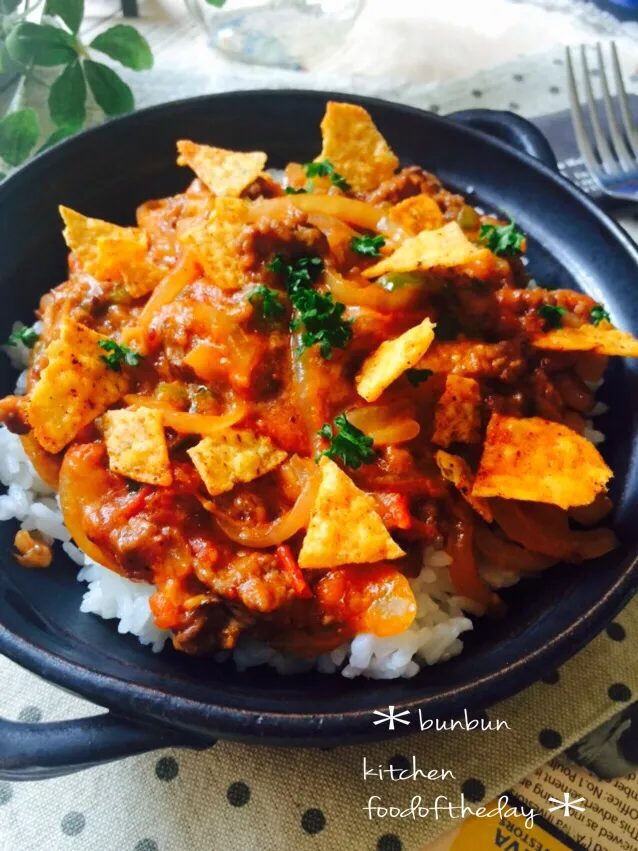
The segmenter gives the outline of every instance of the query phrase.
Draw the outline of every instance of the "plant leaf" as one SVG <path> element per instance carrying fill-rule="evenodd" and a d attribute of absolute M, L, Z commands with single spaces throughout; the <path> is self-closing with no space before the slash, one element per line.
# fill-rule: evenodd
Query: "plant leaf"
<path fill-rule="evenodd" d="M 137 71 L 150 69 L 153 65 L 153 56 L 147 41 L 133 26 L 118 24 L 101 33 L 90 43 L 90 47 L 103 53 L 127 67 Z"/>
<path fill-rule="evenodd" d="M 227 0 L 206 0 L 207 3 L 218 8 L 222 8 L 225 4 Z"/>
<path fill-rule="evenodd" d="M 47 24 L 38 24 L 30 22 L 22 22 L 11 31 L 6 41 L 7 50 L 11 58 L 26 65 L 54 66 L 71 62 L 77 55 L 75 37 L 61 29 Z"/>
<path fill-rule="evenodd" d="M 9 114 L 0 121 L 0 156 L 8 164 L 12 166 L 18 166 L 26 159 L 38 140 L 40 130 L 37 115 L 33 109 L 26 108 Z"/>
<path fill-rule="evenodd" d="M 86 84 L 83 71 L 79 59 L 68 64 L 49 89 L 48 104 L 51 118 L 56 127 L 66 127 L 78 129 L 83 125 L 85 118 Z"/>
<path fill-rule="evenodd" d="M 46 0 L 45 10 L 45 14 L 59 17 L 68 27 L 74 34 L 78 33 L 84 14 L 84 0 Z"/>
<path fill-rule="evenodd" d="M 134 97 L 130 88 L 112 69 L 105 65 L 87 59 L 84 63 L 84 69 L 89 86 L 96 102 L 106 115 L 111 116 L 119 115 L 131 111 L 134 107 Z"/>
<path fill-rule="evenodd" d="M 36 153 L 40 153 L 45 150 L 77 132 L 77 128 L 73 127 L 58 127 L 41 146 Z"/>

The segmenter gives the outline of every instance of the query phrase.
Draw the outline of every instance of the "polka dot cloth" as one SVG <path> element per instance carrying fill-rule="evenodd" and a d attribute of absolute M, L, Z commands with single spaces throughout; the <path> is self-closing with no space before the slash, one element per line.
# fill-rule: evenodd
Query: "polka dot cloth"
<path fill-rule="evenodd" d="M 418 851 L 450 825 L 444 821 L 368 818 L 365 807 L 371 795 L 379 795 L 382 805 L 406 807 L 415 793 L 431 801 L 437 794 L 477 804 L 493 798 L 622 709 L 638 694 L 638 671 L 634 662 L 638 640 L 638 599 L 593 642 L 559 670 L 548 670 L 533 688 L 474 717 L 506 720 L 510 730 L 419 733 L 373 745 L 317 750 L 265 749 L 220 741 L 206 753 L 173 750 L 148 754 L 62 778 L 38 782 L 0 783 L 0 836 L 10 851 L 41 851 L 43 835 L 59 851 L 93 851 L 97 848 L 124 851 L 200 851 L 205 848 L 229 851 Z M 432 87 L 378 90 L 378 95 L 401 100 L 445 114 L 458 109 L 482 107 L 512 110 L 528 116 L 567 108 L 561 55 L 549 55 L 509 64 L 464 81 L 455 81 Z M 100 709 L 51 687 L 6 660 L 0 659 L 1 714 L 30 725 L 97 713 Z M 455 775 L 440 783 L 362 779 L 363 756 L 369 764 L 398 772 L 411 770 L 413 759 L 422 770 L 447 769 Z M 331 88 L 349 90 L 348 82 Z"/>

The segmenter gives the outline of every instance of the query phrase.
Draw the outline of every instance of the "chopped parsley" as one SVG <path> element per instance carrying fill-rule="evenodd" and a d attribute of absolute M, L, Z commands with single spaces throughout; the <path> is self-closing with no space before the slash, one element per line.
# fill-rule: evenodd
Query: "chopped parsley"
<path fill-rule="evenodd" d="M 31 349 L 35 344 L 39 336 L 33 327 L 24 327 L 9 335 L 7 342 L 7 345 L 12 346 L 16 346 L 20 343 Z"/>
<path fill-rule="evenodd" d="M 120 372 L 122 363 L 134 367 L 138 366 L 142 360 L 142 356 L 138 353 L 124 345 L 118 343 L 111 339 L 98 341 L 98 346 L 110 354 L 100 356 L 100 359 L 106 364 L 108 368 L 116 372 Z"/>
<path fill-rule="evenodd" d="M 610 322 L 610 315 L 606 309 L 601 305 L 596 305 L 591 309 L 590 316 L 590 321 L 593 325 L 597 326 L 603 321 Z"/>
<path fill-rule="evenodd" d="M 343 320 L 345 305 L 334 301 L 331 293 L 322 294 L 312 289 L 311 285 L 321 273 L 323 266 L 321 259 L 317 257 L 304 257 L 296 259 L 292 264 L 286 263 L 282 255 L 278 254 L 266 265 L 269 270 L 283 276 L 289 296 L 297 314 L 290 323 L 290 330 L 296 331 L 302 328 L 301 345 L 297 351 L 298 356 L 313 345 L 317 344 L 322 357 L 330 360 L 334 348 L 344 349 L 352 338 L 352 320 Z"/>
<path fill-rule="evenodd" d="M 284 189 L 286 195 L 304 194 L 308 191 L 304 188 L 296 188 L 289 186 Z"/>
<path fill-rule="evenodd" d="M 544 304 L 539 307 L 537 311 L 538 316 L 544 321 L 544 330 L 548 331 L 562 327 L 562 316 L 566 315 L 567 311 L 566 308 L 560 306 L 549 304 Z"/>
<path fill-rule="evenodd" d="M 329 441 L 329 448 L 319 453 L 314 460 L 318 462 L 323 455 L 332 459 L 338 458 L 345 464 L 353 469 L 357 469 L 364 463 L 371 463 L 375 458 L 375 453 L 373 449 L 373 439 L 350 423 L 344 412 L 334 417 L 334 426 L 325 423 L 317 434 Z"/>
<path fill-rule="evenodd" d="M 487 247 L 495 254 L 502 256 L 515 256 L 521 252 L 525 238 L 525 234 L 517 228 L 514 221 L 510 221 L 509 225 L 502 225 L 482 224 L 479 235 L 479 241 Z"/>
<path fill-rule="evenodd" d="M 318 177 L 329 177 L 333 185 L 345 192 L 351 189 L 350 185 L 344 177 L 336 171 L 333 164 L 327 160 L 305 163 L 306 176 L 311 179 Z"/>
<path fill-rule="evenodd" d="M 278 292 L 264 285 L 258 285 L 248 297 L 248 301 L 255 307 L 260 309 L 263 319 L 275 321 L 281 318 L 285 312 L 285 307 L 280 300 Z"/>
<path fill-rule="evenodd" d="M 406 370 L 405 374 L 408 381 L 413 387 L 417 387 L 428 379 L 433 375 L 433 371 L 428 369 L 417 369 L 414 368 Z"/>
<path fill-rule="evenodd" d="M 362 236 L 357 236 L 353 237 L 350 244 L 352 249 L 357 253 L 364 256 L 375 257 L 380 257 L 380 248 L 385 245 L 385 240 L 383 236 L 371 236 L 366 235 Z"/>

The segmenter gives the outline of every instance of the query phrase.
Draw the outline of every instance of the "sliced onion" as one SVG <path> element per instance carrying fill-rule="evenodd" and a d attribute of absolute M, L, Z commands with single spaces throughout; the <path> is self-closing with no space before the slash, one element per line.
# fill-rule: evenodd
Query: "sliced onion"
<path fill-rule="evenodd" d="M 283 218 L 293 206 L 309 214 L 323 214 L 334 217 L 361 228 L 374 231 L 385 213 L 383 209 L 377 208 L 364 202 L 338 195 L 316 194 L 309 193 L 254 202 L 249 208 L 249 215 L 254 221 L 264 215 L 273 218 Z"/>
<path fill-rule="evenodd" d="M 150 396 L 128 394 L 123 397 L 126 404 L 132 407 L 147 407 L 161 410 L 164 425 L 181 434 L 195 434 L 208 435 L 216 433 L 237 423 L 246 415 L 247 407 L 242 401 L 237 403 L 226 413 L 220 416 L 176 411 L 168 403 Z"/>
<path fill-rule="evenodd" d="M 219 514 L 211 502 L 205 506 L 214 513 L 219 527 L 230 539 L 239 544 L 256 548 L 262 548 L 279 545 L 307 526 L 311 511 L 314 505 L 320 481 L 320 475 L 318 469 L 311 470 L 307 467 L 308 472 L 296 502 L 290 510 L 273 522 L 266 524 L 261 524 L 251 527 L 225 516 Z"/>
<path fill-rule="evenodd" d="M 349 421 L 356 427 L 372 438 L 376 446 L 383 446 L 396 444 L 412 440 L 420 433 L 420 424 L 408 414 L 405 404 L 397 406 L 387 405 L 372 405 L 348 411 L 347 416 Z"/>
<path fill-rule="evenodd" d="M 66 453 L 60 470 L 59 483 L 59 500 L 64 522 L 75 543 L 90 559 L 117 572 L 121 572 L 114 560 L 102 551 L 86 534 L 83 527 L 83 515 L 85 506 L 94 503 L 98 503 L 105 493 L 104 476 L 96 475 L 95 462 L 104 451 L 104 447 L 97 444 L 72 446 Z"/>
<path fill-rule="evenodd" d="M 411 307 L 423 296 L 424 288 L 420 285 L 411 286 L 407 285 L 389 292 L 377 283 L 371 283 L 361 277 L 356 280 L 345 278 L 333 269 L 326 267 L 325 274 L 325 279 L 336 301 L 340 301 L 348 306 L 359 306 L 370 307 L 376 310 L 388 312 L 405 310 Z"/>

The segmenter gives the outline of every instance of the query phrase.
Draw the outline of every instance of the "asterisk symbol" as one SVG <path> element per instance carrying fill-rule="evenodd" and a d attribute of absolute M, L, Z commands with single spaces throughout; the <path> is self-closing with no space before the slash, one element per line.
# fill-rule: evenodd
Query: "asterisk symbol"
<path fill-rule="evenodd" d="M 389 705 L 387 714 L 380 710 L 374 710 L 373 714 L 380 715 L 379 719 L 373 722 L 375 726 L 382 723 L 388 723 L 389 727 L 389 730 L 395 730 L 395 721 L 409 726 L 410 722 L 402 717 L 411 713 L 407 710 L 400 712 L 395 712 L 395 708 L 394 705 Z"/>
<path fill-rule="evenodd" d="M 553 797 L 548 798 L 549 803 L 553 803 L 557 805 L 549 809 L 549 812 L 554 812 L 558 810 L 563 810 L 564 815 L 568 817 L 572 814 L 570 810 L 584 812 L 585 808 L 578 805 L 585 801 L 584 796 L 571 801 L 569 792 L 566 792 L 562 801 Z"/>

